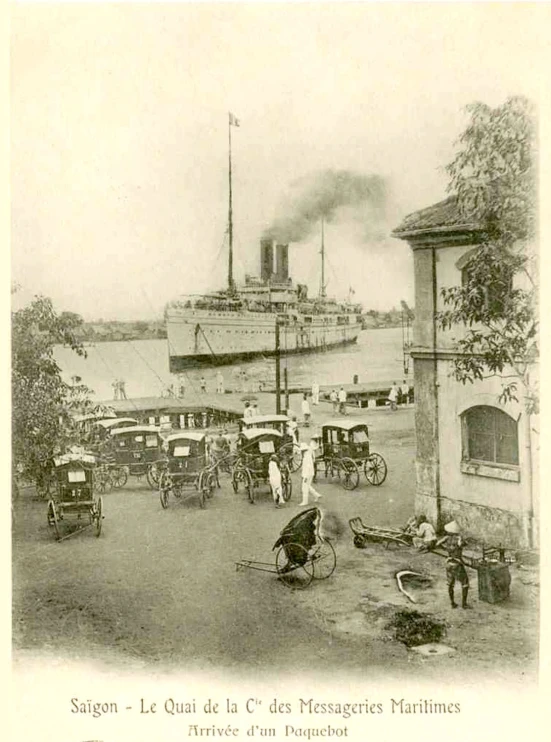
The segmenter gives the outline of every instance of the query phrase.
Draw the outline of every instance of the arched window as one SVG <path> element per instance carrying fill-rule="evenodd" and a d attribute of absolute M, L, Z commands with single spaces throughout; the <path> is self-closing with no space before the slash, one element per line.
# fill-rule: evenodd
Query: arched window
<path fill-rule="evenodd" d="M 490 463 L 510 465 L 519 465 L 517 422 L 512 417 L 497 408 L 489 406 L 475 406 L 464 412 L 462 416 L 463 432 L 463 460 L 470 461 L 478 461 Z"/>

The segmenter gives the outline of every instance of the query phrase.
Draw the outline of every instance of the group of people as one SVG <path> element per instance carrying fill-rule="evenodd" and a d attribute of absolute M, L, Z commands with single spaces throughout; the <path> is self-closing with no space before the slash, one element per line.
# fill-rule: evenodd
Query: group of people
<path fill-rule="evenodd" d="M 390 390 L 388 400 L 392 410 L 396 410 L 398 405 L 406 405 L 411 401 L 413 392 L 412 388 L 404 378 L 404 380 L 399 388 L 395 381 L 394 381 Z"/>
<path fill-rule="evenodd" d="M 302 452 L 301 485 L 302 499 L 298 507 L 308 506 L 310 497 L 312 497 L 314 502 L 318 502 L 322 496 L 313 486 L 313 481 L 315 474 L 315 461 L 318 444 L 317 440 L 313 438 L 308 446 L 306 443 L 301 446 Z M 268 473 L 269 482 L 276 509 L 284 505 L 281 472 L 279 465 L 277 455 L 272 455 L 269 462 Z"/>
<path fill-rule="evenodd" d="M 346 407 L 347 399 L 347 393 L 345 389 L 341 386 L 339 390 L 333 389 L 330 394 L 330 400 L 333 406 L 333 411 L 336 415 L 338 413 L 343 415 L 347 415 Z"/>
<path fill-rule="evenodd" d="M 112 383 L 113 393 L 113 400 L 126 400 L 127 398 L 125 387 L 125 381 L 121 379 L 116 380 Z"/>

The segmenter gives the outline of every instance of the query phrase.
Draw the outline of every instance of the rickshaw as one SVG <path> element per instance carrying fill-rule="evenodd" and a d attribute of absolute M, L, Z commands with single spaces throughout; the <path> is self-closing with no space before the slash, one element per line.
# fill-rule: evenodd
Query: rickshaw
<path fill-rule="evenodd" d="M 374 486 L 379 486 L 385 481 L 387 474 L 387 464 L 381 455 L 371 451 L 367 424 L 353 421 L 345 421 L 339 420 L 329 422 L 322 425 L 321 444 L 317 452 L 315 464 L 317 473 L 323 467 L 325 477 L 337 477 L 345 489 L 352 490 L 358 487 L 361 469 L 367 481 Z"/>
<path fill-rule="evenodd" d="M 301 589 L 307 587 L 313 579 L 326 579 L 334 572 L 336 565 L 336 554 L 330 541 L 322 535 L 322 511 L 317 507 L 309 507 L 294 517 L 281 532 L 271 551 L 278 549 L 275 564 L 247 559 L 242 559 L 236 563 L 236 570 L 247 568 L 276 574 L 286 586 Z"/>
<path fill-rule="evenodd" d="M 118 428 L 112 431 L 105 448 L 104 455 L 109 467 L 116 487 L 124 487 L 130 474 L 139 478 L 146 476 L 148 483 L 152 489 L 156 489 L 164 466 L 164 459 L 161 452 L 162 440 L 160 434 L 160 429 L 154 426 L 134 425 L 135 426 Z"/>
<path fill-rule="evenodd" d="M 282 435 L 282 439 L 279 445 L 278 454 L 287 464 L 292 473 L 296 472 L 300 468 L 302 461 L 302 451 L 299 445 L 295 442 L 294 438 L 289 432 L 288 426 L 290 419 L 287 415 L 279 414 L 268 414 L 266 415 L 260 415 L 244 418 L 240 422 L 240 429 L 243 430 L 254 428 L 273 429 L 278 431 Z"/>
<path fill-rule="evenodd" d="M 54 458 L 55 473 L 57 482 L 57 492 L 49 501 L 47 507 L 47 518 L 48 526 L 53 530 L 56 540 L 60 541 L 73 535 L 91 526 L 95 526 L 96 536 L 100 535 L 102 529 L 103 511 L 103 505 L 102 496 L 94 498 L 94 476 L 96 461 L 94 456 L 87 454 L 68 453 Z M 77 527 L 62 536 L 60 523 L 70 519 L 76 521 Z"/>
<path fill-rule="evenodd" d="M 168 455 L 166 465 L 160 476 L 159 483 L 159 493 L 161 505 L 165 510 L 168 506 L 170 493 L 177 498 L 182 498 L 187 487 L 192 489 L 188 496 L 198 496 L 201 509 L 205 507 L 206 498 L 210 498 L 217 483 L 215 469 L 210 463 L 206 442 L 206 434 L 198 431 L 182 431 L 166 437 L 166 446 Z"/>
<path fill-rule="evenodd" d="M 271 456 L 275 454 L 278 458 L 278 463 L 281 473 L 283 499 L 286 503 L 290 499 L 292 492 L 292 484 L 289 467 L 285 459 L 278 456 L 278 452 L 283 437 L 277 430 L 264 428 L 251 428 L 243 429 L 239 435 L 237 443 L 237 457 L 232 469 L 232 484 L 234 492 L 238 492 L 241 485 L 247 492 L 249 500 L 253 505 L 255 498 L 255 491 L 261 484 L 268 484 L 268 469 Z"/>

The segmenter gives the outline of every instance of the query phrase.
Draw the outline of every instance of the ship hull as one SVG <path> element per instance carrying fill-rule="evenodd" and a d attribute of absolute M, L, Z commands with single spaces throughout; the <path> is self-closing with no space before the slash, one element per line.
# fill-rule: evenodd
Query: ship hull
<path fill-rule="evenodd" d="M 228 353 L 214 357 L 210 354 L 191 356 L 175 356 L 171 355 L 169 358 L 169 369 L 171 373 L 178 373 L 190 368 L 205 367 L 210 367 L 214 365 L 229 365 L 241 362 L 252 361 L 259 358 L 271 357 L 275 355 L 275 350 L 270 351 L 254 351 L 235 353 Z M 330 351 L 344 346 L 353 344 L 357 342 L 357 336 L 350 339 L 334 343 L 330 346 L 309 348 L 297 348 L 289 350 L 282 349 L 281 353 L 287 355 L 304 354 Z"/>
<path fill-rule="evenodd" d="M 296 354 L 321 352 L 356 342 L 362 326 L 354 316 L 314 315 L 309 321 L 299 318 L 291 318 L 273 313 L 241 312 L 214 312 L 190 309 L 169 313 L 166 319 L 170 370 L 173 374 L 192 366 L 219 365 L 228 364 L 274 355 L 276 342 L 276 316 L 280 322 L 280 350 L 282 354 Z"/>

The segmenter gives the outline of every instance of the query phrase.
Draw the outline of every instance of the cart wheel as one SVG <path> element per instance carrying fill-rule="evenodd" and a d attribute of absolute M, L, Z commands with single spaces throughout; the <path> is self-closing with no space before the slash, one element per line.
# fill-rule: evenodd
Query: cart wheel
<path fill-rule="evenodd" d="M 282 496 L 284 501 L 287 502 L 291 499 L 292 491 L 292 481 L 289 470 L 286 466 L 285 468 L 282 468 Z"/>
<path fill-rule="evenodd" d="M 379 486 L 385 481 L 387 474 L 387 466 L 385 461 L 382 456 L 377 453 L 372 453 L 364 464 L 364 473 L 368 482 L 375 486 Z"/>
<path fill-rule="evenodd" d="M 276 570 L 279 577 L 286 586 L 297 589 L 303 589 L 309 585 L 314 576 L 314 565 L 305 548 L 301 544 L 291 543 L 281 547 L 277 553 L 276 558 Z"/>
<path fill-rule="evenodd" d="M 148 467 L 146 474 L 147 481 L 149 485 L 152 489 L 156 489 L 159 483 L 160 478 L 162 474 L 162 468 L 159 464 L 155 462 Z"/>
<path fill-rule="evenodd" d="M 58 522 L 58 517 L 56 509 L 53 500 L 49 500 L 48 505 L 47 513 L 47 517 L 48 525 L 53 528 L 56 540 L 60 540 L 60 534 Z"/>
<path fill-rule="evenodd" d="M 367 544 L 367 540 L 366 537 L 359 535 L 355 535 L 354 538 L 353 542 L 355 547 L 358 548 L 362 548 L 360 549 L 366 548 Z"/>
<path fill-rule="evenodd" d="M 232 476 L 232 485 L 234 493 L 238 493 L 239 489 L 239 485 L 242 484 L 246 486 L 246 470 L 241 467 L 237 467 L 233 469 Z"/>
<path fill-rule="evenodd" d="M 329 540 L 321 538 L 314 548 L 311 558 L 314 568 L 313 575 L 315 579 L 326 579 L 334 572 L 336 565 L 336 555 L 333 547 Z"/>
<path fill-rule="evenodd" d="M 357 466 L 353 460 L 349 458 L 343 458 L 340 462 L 337 470 L 343 486 L 346 490 L 353 490 L 359 485 L 359 474 Z"/>
<path fill-rule="evenodd" d="M 169 473 L 165 471 L 161 475 L 159 483 L 159 495 L 161 504 L 164 509 L 168 508 L 169 499 L 170 481 L 170 477 Z"/>
<path fill-rule="evenodd" d="M 246 488 L 249 501 L 253 505 L 255 501 L 254 485 L 251 473 L 246 469 L 247 482 L 246 480 Z"/>
<path fill-rule="evenodd" d="M 215 488 L 217 484 L 216 474 L 211 471 L 204 474 L 203 479 L 203 484 L 202 488 L 207 498 L 212 498 Z"/>
<path fill-rule="evenodd" d="M 201 509 L 205 509 L 206 505 L 206 501 L 205 492 L 201 489 L 198 494 L 199 500 L 199 504 Z"/>
<path fill-rule="evenodd" d="M 110 474 L 112 483 L 115 488 L 122 488 L 127 483 L 128 477 L 128 473 L 124 467 L 117 467 L 112 470 Z"/>
<path fill-rule="evenodd" d="M 100 536 L 102 530 L 103 510 L 103 500 L 101 496 L 97 499 L 96 508 L 96 537 Z"/>

